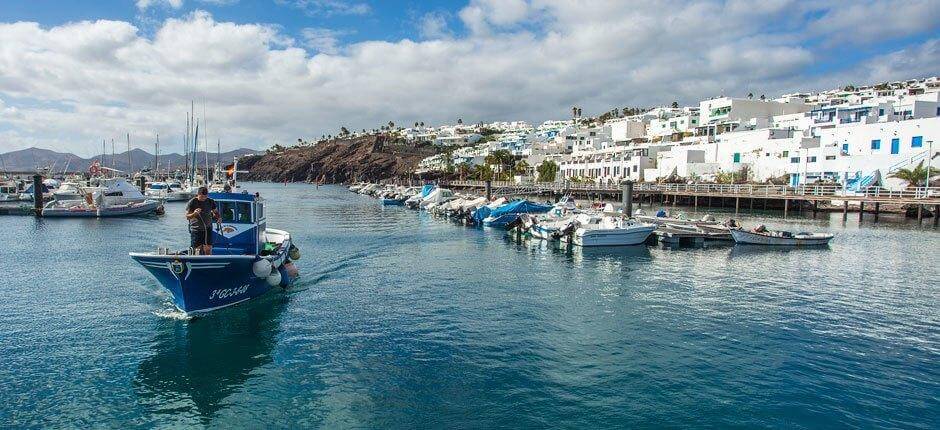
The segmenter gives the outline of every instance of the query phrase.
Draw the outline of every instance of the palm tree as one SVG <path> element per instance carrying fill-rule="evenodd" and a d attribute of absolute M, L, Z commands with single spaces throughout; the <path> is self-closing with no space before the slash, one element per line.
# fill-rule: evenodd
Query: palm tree
<path fill-rule="evenodd" d="M 545 160 L 537 167 L 538 177 L 537 181 L 542 182 L 553 182 L 559 169 L 558 165 L 554 161 L 550 160 Z"/>
<path fill-rule="evenodd" d="M 927 169 L 924 165 L 923 160 L 913 169 L 902 168 L 888 176 L 900 179 L 908 182 L 909 186 L 920 186 L 925 182 L 927 175 Z M 940 169 L 930 167 L 930 172 L 929 176 L 932 177 L 940 174 Z"/>
<path fill-rule="evenodd" d="M 465 180 L 472 170 L 472 166 L 466 162 L 461 162 L 456 166 L 456 170 L 459 176 L 460 180 Z"/>
<path fill-rule="evenodd" d="M 749 92 L 747 96 L 748 99 L 753 99 L 753 93 Z"/>
<path fill-rule="evenodd" d="M 458 118 L 457 123 L 458 125 L 462 125 L 463 123 L 463 122 L 462 118 Z"/>
<path fill-rule="evenodd" d="M 528 172 L 529 167 L 530 167 L 526 160 L 522 160 L 518 162 L 517 162 L 514 167 L 513 169 L 515 174 L 518 175 L 526 175 Z"/>
<path fill-rule="evenodd" d="M 388 129 L 391 130 L 393 129 L 395 124 L 394 123 L 393 121 L 389 121 L 388 124 Z"/>
<path fill-rule="evenodd" d="M 679 107 L 679 105 L 677 101 L 673 101 L 671 107 L 674 108 L 674 109 Z"/>
<path fill-rule="evenodd" d="M 573 118 L 577 118 L 578 114 L 578 108 L 576 107 L 572 107 L 572 116 Z"/>

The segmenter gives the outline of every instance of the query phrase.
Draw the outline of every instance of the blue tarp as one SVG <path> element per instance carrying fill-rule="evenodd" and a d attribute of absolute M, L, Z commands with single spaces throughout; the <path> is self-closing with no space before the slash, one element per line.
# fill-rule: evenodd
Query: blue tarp
<path fill-rule="evenodd" d="M 553 206 L 539 204 L 527 201 L 528 200 L 518 200 L 506 204 L 492 211 L 488 216 L 495 218 L 507 214 L 538 213 L 544 213 L 549 211 Z"/>
<path fill-rule="evenodd" d="M 482 224 L 482 220 L 489 216 L 492 211 L 492 209 L 487 206 L 482 206 L 474 211 L 473 215 L 473 219 L 476 225 Z"/>
<path fill-rule="evenodd" d="M 426 184 L 428 185 L 424 185 L 421 191 L 421 196 L 422 198 L 426 197 L 434 190 L 435 186 L 430 184 Z"/>

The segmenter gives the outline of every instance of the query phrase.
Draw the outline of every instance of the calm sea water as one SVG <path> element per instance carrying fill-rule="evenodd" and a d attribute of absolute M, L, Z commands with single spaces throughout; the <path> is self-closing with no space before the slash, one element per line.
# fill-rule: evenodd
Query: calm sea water
<path fill-rule="evenodd" d="M 5 247 L 0 264 L 0 427 L 167 427 L 494 428 L 563 427 L 824 428 L 841 427 L 936 428 L 940 417 L 940 234 L 935 229 L 889 224 L 862 227 L 853 219 L 843 226 L 840 214 L 820 220 L 768 221 L 768 225 L 837 233 L 830 248 L 782 250 L 733 247 L 673 250 L 654 247 L 568 251 L 507 240 L 501 232 L 467 228 L 401 208 L 389 208 L 339 187 L 248 184 L 268 198 L 269 226 L 290 230 L 304 255 L 298 263 L 303 277 L 296 288 L 194 320 L 180 319 L 155 281 L 126 254 L 163 245 L 184 247 L 187 239 L 181 204 L 170 204 L 166 216 L 141 219 L 85 220 L 0 217 Z"/>

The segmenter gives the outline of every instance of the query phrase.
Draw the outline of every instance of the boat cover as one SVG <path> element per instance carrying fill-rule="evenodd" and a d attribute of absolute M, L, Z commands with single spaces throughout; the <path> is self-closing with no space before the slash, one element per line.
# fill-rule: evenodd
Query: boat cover
<path fill-rule="evenodd" d="M 426 197 L 435 189 L 435 185 L 428 184 L 423 186 L 421 190 L 421 194 L 420 194 L 422 198 Z"/>
<path fill-rule="evenodd" d="M 553 206 L 544 205 L 531 202 L 524 200 L 518 200 L 506 204 L 492 211 L 489 215 L 494 218 L 507 214 L 538 213 L 544 213 L 549 211 Z"/>

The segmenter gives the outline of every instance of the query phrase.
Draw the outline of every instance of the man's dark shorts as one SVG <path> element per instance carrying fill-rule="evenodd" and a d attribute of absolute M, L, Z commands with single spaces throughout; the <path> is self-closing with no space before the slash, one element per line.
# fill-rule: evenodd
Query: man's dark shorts
<path fill-rule="evenodd" d="M 212 232 L 198 231 L 190 231 L 191 237 L 191 248 L 197 248 L 204 245 L 208 245 L 210 246 L 213 244 L 212 239 Z"/>

